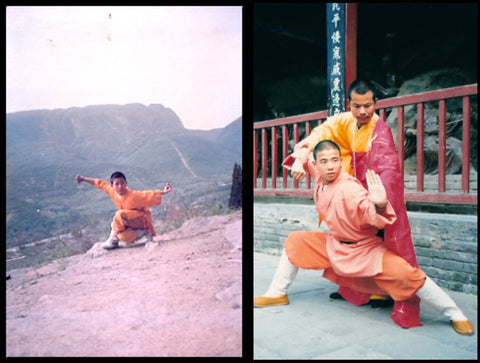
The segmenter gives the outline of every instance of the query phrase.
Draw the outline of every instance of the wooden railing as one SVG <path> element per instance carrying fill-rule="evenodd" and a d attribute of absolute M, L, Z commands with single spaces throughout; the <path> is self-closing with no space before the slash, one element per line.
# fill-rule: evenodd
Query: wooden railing
<path fill-rule="evenodd" d="M 417 150 L 424 150 L 425 131 L 424 118 L 425 104 L 429 102 L 438 101 L 438 172 L 436 176 L 438 184 L 434 191 L 430 186 L 427 190 L 425 184 L 426 176 L 424 172 L 425 160 L 423 152 L 417 152 L 416 173 L 416 187 L 405 190 L 405 201 L 434 203 L 477 205 L 476 171 L 472 179 L 470 171 L 471 121 L 472 117 L 471 106 L 472 98 L 476 98 L 478 93 L 477 84 L 463 86 L 380 100 L 376 104 L 376 111 L 382 119 L 387 120 L 387 112 L 396 110 L 398 122 L 397 131 L 397 152 L 399 157 L 401 170 L 404 171 L 405 141 L 405 122 L 404 107 L 408 105 L 417 105 L 416 144 Z M 321 124 L 328 116 L 327 111 L 321 111 L 312 113 L 254 123 L 253 145 L 254 149 L 254 195 L 280 195 L 312 197 L 312 179 L 309 175 L 300 183 L 292 178 L 286 169 L 280 166 L 282 160 L 293 151 L 293 146 L 310 133 L 313 127 Z M 462 103 L 462 157 L 461 180 L 456 175 L 446 174 L 447 100 L 461 97 Z M 278 149 L 278 141 L 280 137 L 281 154 Z M 277 185 L 279 177 L 281 184 L 281 188 Z M 405 177 L 406 182 L 410 179 L 410 175 Z M 304 133 L 300 139 L 300 131 Z M 283 169 L 280 176 L 279 169 Z M 459 183 L 461 187 L 455 188 Z M 429 180 L 433 177 L 428 175 Z"/>

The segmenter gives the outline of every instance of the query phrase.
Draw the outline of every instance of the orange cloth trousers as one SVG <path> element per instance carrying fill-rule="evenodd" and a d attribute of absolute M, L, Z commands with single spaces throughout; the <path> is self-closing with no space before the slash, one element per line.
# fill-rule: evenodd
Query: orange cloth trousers
<path fill-rule="evenodd" d="M 420 268 L 414 268 L 404 259 L 389 250 L 383 255 L 383 272 L 371 277 L 371 278 L 378 287 L 386 292 L 396 301 L 401 301 L 406 300 L 414 296 L 417 290 L 424 284 L 426 275 Z M 288 236 L 285 242 L 285 249 L 288 257 L 291 263 L 299 268 L 321 270 L 327 269 L 332 267 L 327 253 L 326 244 L 326 238 L 324 232 L 295 231 Z"/>
<path fill-rule="evenodd" d="M 116 233 L 120 240 L 131 243 L 133 243 L 137 237 L 137 229 L 146 229 L 147 225 L 146 216 L 144 212 L 139 210 L 118 210 L 115 215 L 111 224 L 112 230 Z"/>

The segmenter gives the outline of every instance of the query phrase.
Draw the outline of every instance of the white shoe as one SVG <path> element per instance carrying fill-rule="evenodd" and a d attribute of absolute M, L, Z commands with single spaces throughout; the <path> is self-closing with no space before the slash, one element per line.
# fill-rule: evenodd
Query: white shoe
<path fill-rule="evenodd" d="M 133 242 L 127 242 L 120 240 L 118 244 L 118 247 L 126 248 L 130 247 L 135 246 L 135 243 Z"/>
<path fill-rule="evenodd" d="M 118 247 L 119 239 L 115 232 L 112 230 L 109 237 L 102 245 L 103 248 L 106 249 L 114 249 Z"/>

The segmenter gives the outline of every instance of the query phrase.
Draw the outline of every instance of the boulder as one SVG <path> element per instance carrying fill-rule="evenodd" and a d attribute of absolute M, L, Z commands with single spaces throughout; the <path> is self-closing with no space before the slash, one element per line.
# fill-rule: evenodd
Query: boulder
<path fill-rule="evenodd" d="M 460 68 L 446 68 L 427 72 L 404 82 L 401 86 L 397 95 L 400 96 L 421 93 L 438 89 L 442 89 L 475 82 L 468 78 Z M 461 145 L 463 114 L 462 98 L 455 98 L 446 101 L 447 111 L 446 115 L 447 123 L 447 138 L 446 142 L 447 154 L 447 174 L 461 173 L 461 163 L 462 157 L 460 144 Z M 425 155 L 425 172 L 434 174 L 438 172 L 438 101 L 424 103 L 425 137 L 424 149 Z M 404 107 L 405 143 L 405 160 L 411 158 L 416 159 L 416 151 L 417 105 L 408 105 Z M 477 108 L 476 103 L 472 101 L 472 128 L 476 128 L 471 137 L 472 150 L 476 150 L 477 140 L 476 142 Z M 397 142 L 397 134 L 398 118 L 395 108 L 388 116 L 386 121 L 392 129 L 395 142 Z M 406 164 L 405 174 L 414 174 L 416 170 L 410 166 L 417 165 L 413 160 L 409 160 Z"/>

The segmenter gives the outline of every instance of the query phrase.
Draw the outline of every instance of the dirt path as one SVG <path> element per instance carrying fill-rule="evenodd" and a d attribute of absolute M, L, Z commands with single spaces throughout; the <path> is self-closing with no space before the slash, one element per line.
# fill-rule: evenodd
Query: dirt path
<path fill-rule="evenodd" d="M 197 177 L 196 173 L 191 169 L 183 155 L 178 148 L 174 142 L 170 140 L 170 143 L 173 148 L 174 148 L 181 160 L 185 167 L 192 175 L 195 179 Z"/>
<path fill-rule="evenodd" d="M 242 265 L 241 236 L 241 211 L 230 215 L 193 219 L 179 229 L 157 238 L 156 242 L 136 247 L 105 251 L 98 242 L 85 254 L 55 261 L 41 268 L 11 270 L 11 279 L 7 281 L 7 301 L 6 352 L 8 356 L 242 356 L 242 311 L 241 288 Z"/>

